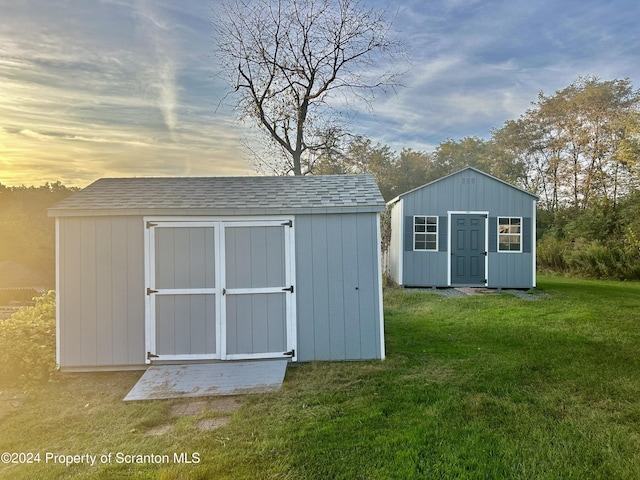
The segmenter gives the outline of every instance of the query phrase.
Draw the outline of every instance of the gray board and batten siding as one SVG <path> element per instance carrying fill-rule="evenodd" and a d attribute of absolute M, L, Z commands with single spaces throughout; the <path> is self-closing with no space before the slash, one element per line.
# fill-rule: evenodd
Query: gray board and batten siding
<path fill-rule="evenodd" d="M 134 178 L 102 179 L 51 208 L 48 215 L 56 218 L 57 308 L 57 362 L 66 371 L 139 369 L 158 361 L 234 360 L 277 357 L 287 353 L 294 361 L 381 359 L 385 357 L 383 329 L 379 215 L 386 205 L 372 176 L 366 175 L 283 177 Z"/>
<path fill-rule="evenodd" d="M 471 167 L 466 168 L 400 195 L 388 203 L 391 217 L 391 240 L 385 261 L 387 273 L 397 283 L 404 286 L 423 287 L 483 286 L 491 288 L 531 288 L 536 286 L 535 252 L 537 196 Z M 506 238 L 515 240 L 511 251 L 505 251 L 505 243 L 499 243 Z M 432 243 L 415 243 L 423 238 L 428 238 Z M 499 232 L 517 232 L 510 237 Z M 432 231 L 429 236 L 422 236 L 422 231 Z M 417 223 L 432 223 L 427 227 Z M 514 225 L 500 225 L 510 222 Z"/>

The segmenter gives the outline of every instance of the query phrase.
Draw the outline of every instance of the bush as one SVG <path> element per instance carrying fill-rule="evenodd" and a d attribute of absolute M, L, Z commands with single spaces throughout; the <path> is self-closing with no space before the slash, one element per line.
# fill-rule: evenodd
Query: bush
<path fill-rule="evenodd" d="M 616 206 L 604 200 L 585 210 L 566 209 L 555 212 L 540 211 L 540 226 L 537 247 L 537 263 L 540 271 L 552 271 L 564 274 L 593 278 L 625 280 L 640 280 L 640 190 L 621 198 Z"/>
<path fill-rule="evenodd" d="M 538 241 L 537 244 L 536 252 L 538 268 L 543 271 L 565 272 L 567 268 L 565 261 L 564 254 L 568 241 L 558 238 L 552 234 L 548 234 Z"/>
<path fill-rule="evenodd" d="M 607 245 L 597 240 L 589 241 L 582 239 L 577 239 L 574 243 L 574 248 L 565 254 L 565 259 L 568 269 L 573 273 L 590 278 L 615 279 L 621 276 L 620 268 L 621 264 L 621 250 L 615 245 Z"/>
<path fill-rule="evenodd" d="M 630 239 L 624 242 L 589 240 L 584 238 L 568 239 L 559 239 L 552 235 L 547 234 L 537 243 L 537 263 L 540 271 L 551 271 L 559 273 L 589 278 L 625 280 L 640 280 L 640 248 L 631 242 L 635 239 L 629 234 Z"/>
<path fill-rule="evenodd" d="M 22 385 L 47 382 L 56 369 L 55 351 L 56 347 L 55 292 L 51 291 L 35 299 L 35 305 L 21 309 L 5 320 L 0 320 L 0 384 L 11 385 Z"/>

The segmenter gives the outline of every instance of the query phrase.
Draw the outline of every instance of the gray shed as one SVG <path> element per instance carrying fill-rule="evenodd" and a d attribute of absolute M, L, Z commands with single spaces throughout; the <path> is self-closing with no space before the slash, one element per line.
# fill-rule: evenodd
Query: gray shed
<path fill-rule="evenodd" d="M 431 287 L 479 286 L 493 288 L 531 288 L 536 286 L 536 259 L 535 250 L 536 228 L 536 196 L 470 166 L 455 173 L 400 195 L 388 203 L 391 213 L 391 238 L 386 260 L 387 274 L 397 283 L 404 286 Z"/>
<path fill-rule="evenodd" d="M 385 204 L 373 177 L 364 174 L 335 176 L 279 177 L 119 178 L 99 180 L 50 209 L 49 215 L 56 218 L 57 362 L 64 371 L 138 369 L 154 362 L 188 362 L 208 360 L 237 360 L 290 357 L 293 361 L 383 359 L 385 355 L 383 326 L 379 215 Z"/>

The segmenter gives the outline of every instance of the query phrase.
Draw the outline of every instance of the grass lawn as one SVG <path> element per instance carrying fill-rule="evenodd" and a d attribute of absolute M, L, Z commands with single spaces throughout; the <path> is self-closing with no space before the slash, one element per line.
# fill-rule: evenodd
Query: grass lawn
<path fill-rule="evenodd" d="M 540 276 L 538 290 L 548 295 L 537 300 L 524 300 L 508 294 L 447 298 L 425 291 L 391 290 L 385 296 L 387 358 L 386 362 L 314 363 L 289 368 L 283 388 L 279 393 L 247 397 L 228 425 L 208 431 L 197 428 L 198 421 L 223 415 L 211 410 L 183 417 L 169 414 L 181 401 L 122 403 L 122 399 L 140 373 L 61 375 L 56 383 L 25 393 L 9 390 L 0 391 L 0 452 L 40 452 L 40 463 L 24 465 L 0 464 L 0 478 L 23 479 L 71 478 L 254 479 L 406 479 L 440 478 L 519 479 L 640 479 L 640 284 L 590 281 Z M 112 461 L 94 466 L 45 464 L 45 452 L 72 455 L 112 455 Z M 156 464 L 116 463 L 116 453 L 169 455 L 170 461 Z M 200 463 L 175 463 L 173 453 L 181 454 Z M 154 427 L 169 425 L 163 434 L 149 435 Z"/>

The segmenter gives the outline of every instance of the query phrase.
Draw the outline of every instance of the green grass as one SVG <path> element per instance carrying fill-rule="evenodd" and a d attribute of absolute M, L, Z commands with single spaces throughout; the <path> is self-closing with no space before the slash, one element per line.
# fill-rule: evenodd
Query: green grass
<path fill-rule="evenodd" d="M 0 451 L 106 454 L 120 452 L 132 454 L 200 453 L 200 464 L 123 465 L 113 464 L 97 466 L 0 465 L 0 478 L 325 479 L 421 479 L 425 478 L 532 479 L 640 479 L 640 284 L 581 280 L 546 276 L 539 279 L 539 290 L 548 296 L 532 302 L 504 294 L 447 299 L 425 291 L 391 290 L 385 296 L 387 360 L 383 362 L 315 363 L 289 368 L 283 389 L 275 394 L 251 396 L 227 426 L 208 432 L 196 429 L 196 417 L 169 418 L 170 407 L 177 401 L 126 403 L 120 401 L 139 373 L 64 375 L 59 381 L 8 402 L 16 392 L 1 392 L 2 407 L 12 408 L 0 420 Z M 145 435 L 149 427 L 171 423 L 172 430 L 161 436 Z"/>

